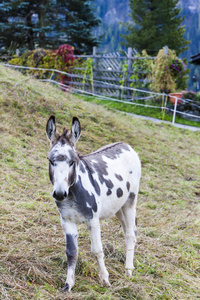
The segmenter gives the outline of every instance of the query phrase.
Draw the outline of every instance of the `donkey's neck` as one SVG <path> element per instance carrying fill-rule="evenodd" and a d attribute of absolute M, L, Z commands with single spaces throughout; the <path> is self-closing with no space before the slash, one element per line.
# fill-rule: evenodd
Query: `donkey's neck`
<path fill-rule="evenodd" d="M 72 194 L 73 198 L 73 200 L 76 204 L 79 211 L 88 219 L 92 219 L 93 217 L 93 213 L 97 211 L 97 205 L 95 197 L 95 195 L 88 190 L 88 186 L 90 185 L 88 176 L 86 173 L 80 172 L 80 175 L 78 172 L 78 177 L 76 183 L 73 184 L 70 188 L 70 194 Z M 84 177 L 87 176 L 86 178 Z"/>

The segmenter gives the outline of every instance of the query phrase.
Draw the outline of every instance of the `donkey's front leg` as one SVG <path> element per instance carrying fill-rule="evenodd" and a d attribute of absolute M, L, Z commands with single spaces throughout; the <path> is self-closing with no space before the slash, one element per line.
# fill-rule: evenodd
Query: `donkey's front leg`
<path fill-rule="evenodd" d="M 103 284 L 107 286 L 110 286 L 109 278 L 109 274 L 105 266 L 104 259 L 103 249 L 102 245 L 101 238 L 100 224 L 99 219 L 93 219 L 88 222 L 88 226 L 90 234 L 91 244 L 91 252 L 96 256 L 98 264 L 100 276 L 100 278 Z"/>
<path fill-rule="evenodd" d="M 65 233 L 66 241 L 66 252 L 68 261 L 68 265 L 67 278 L 65 285 L 62 290 L 63 292 L 68 291 L 70 292 L 75 282 L 75 270 L 76 264 L 78 257 L 78 240 L 77 242 L 78 236 L 77 228 L 76 224 L 68 222 L 61 218 L 61 222 L 63 229 Z"/>

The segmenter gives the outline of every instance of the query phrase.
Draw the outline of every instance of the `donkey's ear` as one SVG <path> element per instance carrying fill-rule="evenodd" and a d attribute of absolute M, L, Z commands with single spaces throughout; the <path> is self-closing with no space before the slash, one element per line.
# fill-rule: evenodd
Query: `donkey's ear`
<path fill-rule="evenodd" d="M 47 136 L 51 142 L 52 143 L 54 143 L 57 139 L 56 129 L 55 116 L 51 116 L 48 120 L 47 122 L 46 129 Z"/>
<path fill-rule="evenodd" d="M 75 145 L 80 136 L 81 130 L 81 126 L 78 118 L 77 117 L 73 117 L 72 122 L 71 130 L 70 141 Z"/>

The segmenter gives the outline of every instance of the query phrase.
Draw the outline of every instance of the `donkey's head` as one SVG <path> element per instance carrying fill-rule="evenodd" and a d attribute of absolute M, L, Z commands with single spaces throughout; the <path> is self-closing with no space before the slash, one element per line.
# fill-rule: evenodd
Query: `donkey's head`
<path fill-rule="evenodd" d="M 51 148 L 48 155 L 49 165 L 49 177 L 53 185 L 53 196 L 56 200 L 60 201 L 64 200 L 67 196 L 70 188 L 76 181 L 77 177 L 77 168 L 79 161 L 78 155 L 75 150 L 75 146 L 78 139 L 80 135 L 81 129 L 80 123 L 77 117 L 73 117 L 70 131 L 64 128 L 61 136 L 56 132 L 56 128 L 55 117 L 51 116 L 48 121 L 46 127 L 46 132 L 49 139 L 51 143 Z"/>

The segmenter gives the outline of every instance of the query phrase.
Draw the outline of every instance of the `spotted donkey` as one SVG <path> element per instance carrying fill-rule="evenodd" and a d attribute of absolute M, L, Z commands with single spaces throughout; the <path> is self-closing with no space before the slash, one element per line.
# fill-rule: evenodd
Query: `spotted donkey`
<path fill-rule="evenodd" d="M 56 132 L 55 116 L 51 116 L 47 123 L 46 129 L 47 135 L 51 143 L 51 148 L 48 154 L 49 166 L 49 176 L 53 186 L 53 197 L 60 213 L 61 222 L 66 238 L 66 250 L 68 261 L 68 268 L 67 279 L 63 291 L 70 291 L 75 282 L 75 268 L 78 256 L 78 234 L 76 224 L 82 222 L 86 223 L 89 230 L 91 241 L 91 250 L 97 259 L 100 274 L 100 278 L 104 285 L 110 286 L 108 272 L 105 266 L 104 259 L 103 249 L 101 241 L 100 224 L 100 220 L 108 218 L 116 215 L 120 222 L 126 237 L 126 275 L 131 278 L 132 274 L 134 257 L 134 249 L 136 242 L 136 205 L 140 179 L 141 171 L 140 161 L 135 151 L 128 145 L 124 143 L 116 143 L 108 145 L 90 154 L 82 156 L 76 153 L 75 146 L 80 135 L 81 127 L 78 118 L 73 117 L 72 121 L 72 125 L 70 130 L 63 129 L 62 136 Z"/>

